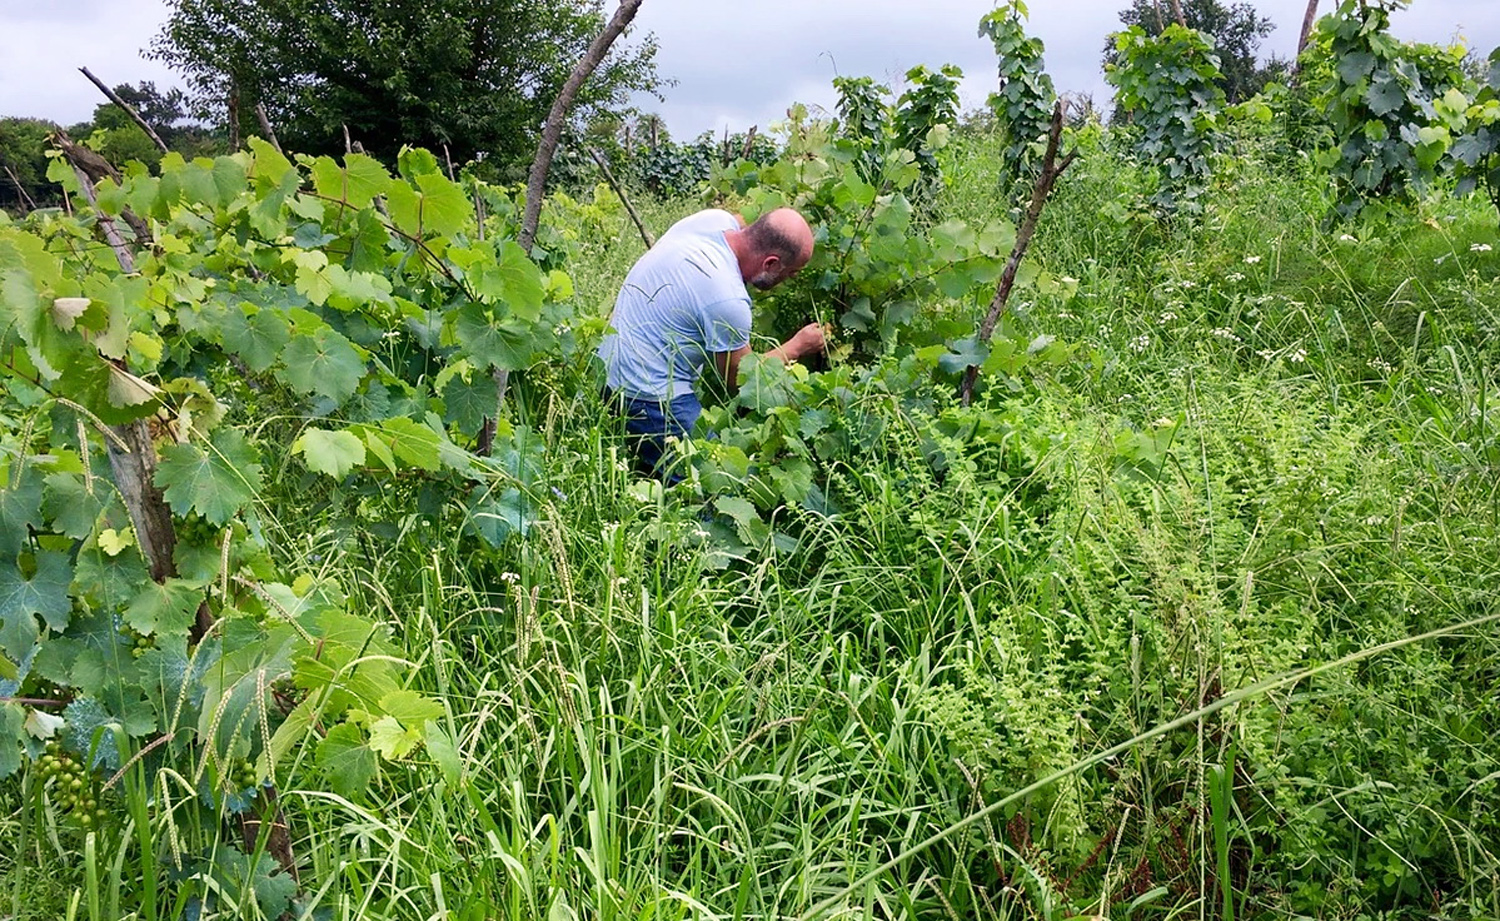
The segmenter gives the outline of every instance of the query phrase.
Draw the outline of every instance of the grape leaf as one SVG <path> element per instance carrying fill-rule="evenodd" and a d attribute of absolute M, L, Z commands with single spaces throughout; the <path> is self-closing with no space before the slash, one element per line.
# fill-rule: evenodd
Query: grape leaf
<path fill-rule="evenodd" d="M 199 582 L 169 577 L 164 583 L 149 582 L 133 599 L 123 615 L 126 623 L 139 633 L 149 635 L 186 634 L 195 622 L 197 610 L 203 598 L 203 584 Z"/>
<path fill-rule="evenodd" d="M 473 527 L 486 542 L 493 546 L 500 546 L 513 535 L 525 536 L 535 520 L 534 505 L 520 490 L 513 488 L 501 492 L 497 497 L 492 490 L 485 487 L 476 487 L 470 494 L 470 520 Z"/>
<path fill-rule="evenodd" d="M 104 508 L 104 503 L 96 494 L 87 489 L 83 477 L 77 474 L 60 472 L 46 476 L 43 506 L 44 513 L 52 520 L 52 527 L 57 531 L 75 540 L 87 539 Z M 0 522 L 0 542 L 4 539 L 5 523 Z"/>
<path fill-rule="evenodd" d="M 403 689 L 386 694 L 379 702 L 380 709 L 406 727 L 415 728 L 426 722 L 443 716 L 443 707 L 435 701 L 409 689 Z"/>
<path fill-rule="evenodd" d="M 34 466 L 28 466 L 16 484 L 0 491 L 0 558 L 11 559 L 19 553 L 28 536 L 29 529 L 40 531 L 43 527 L 42 504 L 43 492 L 41 475 Z"/>
<path fill-rule="evenodd" d="M 497 388 L 494 378 L 489 374 L 476 371 L 471 374 L 471 381 L 466 381 L 460 376 L 455 376 L 448 381 L 442 392 L 444 401 L 444 420 L 457 425 L 461 430 L 469 432 L 477 431 L 484 419 L 495 412 L 497 404 Z"/>
<path fill-rule="evenodd" d="M 21 706 L 11 703 L 0 704 L 0 780 L 3 780 L 19 770 L 21 762 L 21 748 L 20 744 L 24 730 L 25 720 L 24 710 Z"/>
<path fill-rule="evenodd" d="M 380 439 L 391 452 L 404 463 L 434 473 L 440 468 L 439 437 L 433 430 L 406 417 L 396 417 L 384 421 L 377 431 Z"/>
<path fill-rule="evenodd" d="M 455 331 L 465 354 L 471 356 L 475 365 L 486 369 L 492 367 L 514 371 L 524 369 L 531 362 L 532 342 L 529 332 L 512 321 L 502 320 L 480 303 L 470 303 L 461 308 L 457 315 Z"/>
<path fill-rule="evenodd" d="M 291 875 L 283 872 L 271 854 L 263 853 L 247 856 L 234 847 L 222 846 L 215 849 L 210 868 L 215 890 L 222 893 L 226 902 L 240 907 L 239 916 L 249 917 L 276 918 L 288 915 L 297 891 L 297 882 Z"/>
<path fill-rule="evenodd" d="M 246 141 L 254 156 L 252 169 L 257 181 L 263 180 L 271 185 L 281 185 L 286 173 L 294 169 L 290 161 L 270 144 L 258 137 L 252 136 Z"/>
<path fill-rule="evenodd" d="M 411 753 L 421 741 L 422 735 L 418 729 L 404 729 L 397 720 L 387 715 L 376 721 L 370 728 L 370 748 L 387 760 L 399 760 Z"/>
<path fill-rule="evenodd" d="M 206 452 L 195 443 L 178 444 L 165 449 L 155 477 L 155 484 L 164 490 L 164 498 L 178 515 L 193 511 L 215 525 L 223 525 L 258 495 L 262 484 L 258 451 L 235 429 L 221 429 L 210 439 L 210 451 Z"/>
<path fill-rule="evenodd" d="M 67 554 L 51 551 L 41 551 L 35 556 L 36 570 L 28 579 L 13 561 L 0 561 L 0 627 L 4 632 L 0 642 L 19 659 L 30 649 L 25 639 L 29 632 L 33 641 L 36 635 L 35 615 L 40 615 L 52 630 L 60 632 L 67 628 L 72 608 L 68 592 L 72 577 L 72 568 Z"/>
<path fill-rule="evenodd" d="M 366 370 L 365 363 L 348 339 L 326 326 L 310 336 L 297 336 L 287 345 L 282 354 L 283 365 L 280 374 L 290 386 L 302 393 L 324 396 L 337 403 L 342 403 L 353 395 Z"/>
<path fill-rule="evenodd" d="M 292 445 L 292 453 L 302 453 L 309 469 L 342 480 L 352 469 L 365 463 L 365 446 L 357 436 L 347 431 L 328 431 L 309 427 Z"/>
<path fill-rule="evenodd" d="M 341 723 L 331 728 L 318 747 L 317 758 L 318 764 L 327 774 L 333 791 L 341 796 L 354 797 L 364 792 L 378 773 L 378 759 L 375 753 L 364 741 L 361 730 L 355 724 Z"/>
<path fill-rule="evenodd" d="M 134 548 L 128 548 L 115 556 L 108 555 L 95 545 L 88 545 L 79 553 L 74 577 L 77 589 L 93 606 L 112 611 L 128 603 L 138 585 L 150 577 L 141 556 Z"/>
<path fill-rule="evenodd" d="M 511 316 L 534 323 L 538 319 L 545 296 L 545 285 L 540 270 L 517 243 L 507 240 L 500 244 L 494 262 L 478 268 L 473 277 L 476 293 L 483 297 L 499 300 L 505 304 Z"/>
<path fill-rule="evenodd" d="M 258 373 L 266 371 L 273 363 L 291 338 L 289 324 L 278 311 L 270 309 L 257 309 L 245 303 L 239 310 L 227 310 L 220 333 L 224 346 L 242 359 L 251 370 Z"/>
<path fill-rule="evenodd" d="M 66 747 L 84 756 L 92 755 L 87 762 L 90 767 L 104 766 L 108 770 L 117 770 L 120 764 L 119 750 L 115 737 L 115 729 L 125 730 L 124 722 L 111 714 L 104 704 L 92 697 L 78 696 L 62 711 L 67 722 L 65 733 Z"/>

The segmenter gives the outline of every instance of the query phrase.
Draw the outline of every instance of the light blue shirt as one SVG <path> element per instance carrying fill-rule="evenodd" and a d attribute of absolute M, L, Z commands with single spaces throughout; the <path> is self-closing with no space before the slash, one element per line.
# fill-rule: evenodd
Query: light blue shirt
<path fill-rule="evenodd" d="M 671 399 L 693 391 L 693 386 L 710 354 L 733 351 L 749 344 L 752 306 L 737 261 L 724 236 L 725 231 L 739 229 L 739 221 L 724 210 L 705 210 L 678 221 L 637 261 L 625 279 L 614 307 L 610 331 L 597 351 L 606 366 L 608 386 L 614 391 L 636 399 Z"/>

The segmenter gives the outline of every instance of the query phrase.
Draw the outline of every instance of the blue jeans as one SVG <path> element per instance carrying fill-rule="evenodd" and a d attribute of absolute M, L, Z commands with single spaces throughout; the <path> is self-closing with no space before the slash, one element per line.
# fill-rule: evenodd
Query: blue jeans
<path fill-rule="evenodd" d="M 658 478 L 670 484 L 682 480 L 681 473 L 669 471 L 675 461 L 665 444 L 668 437 L 688 438 L 702 410 L 697 394 L 690 392 L 666 401 L 634 398 L 606 392 L 606 399 L 613 410 L 624 419 L 627 435 L 626 440 L 634 455 L 636 472 Z"/>

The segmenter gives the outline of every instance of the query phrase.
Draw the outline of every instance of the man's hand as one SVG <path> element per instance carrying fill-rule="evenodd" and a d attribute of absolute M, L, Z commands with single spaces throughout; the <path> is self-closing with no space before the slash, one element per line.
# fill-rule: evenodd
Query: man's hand
<path fill-rule="evenodd" d="M 826 349 L 829 332 L 824 326 L 814 322 L 806 325 L 780 346 L 765 353 L 765 357 L 785 362 L 793 362 L 822 352 Z M 717 353 L 713 356 L 715 366 L 719 371 L 727 387 L 731 392 L 737 389 L 739 364 L 744 355 L 751 351 L 747 346 L 733 352 Z"/>
<path fill-rule="evenodd" d="M 821 353 L 826 349 L 828 332 L 822 324 L 814 322 L 808 324 L 799 330 L 783 347 L 785 358 L 792 360 L 798 360 Z"/>

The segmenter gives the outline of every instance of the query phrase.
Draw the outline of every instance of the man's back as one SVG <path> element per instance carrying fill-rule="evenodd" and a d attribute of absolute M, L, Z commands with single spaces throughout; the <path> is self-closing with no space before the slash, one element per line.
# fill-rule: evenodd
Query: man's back
<path fill-rule="evenodd" d="M 617 298 L 611 322 L 614 332 L 607 336 L 598 351 L 606 365 L 610 390 L 635 398 L 668 399 L 690 392 L 709 354 L 734 351 L 749 344 L 750 302 L 736 257 L 724 238 L 724 231 L 739 229 L 739 221 L 727 211 L 709 209 L 676 222 L 632 268 Z"/>

